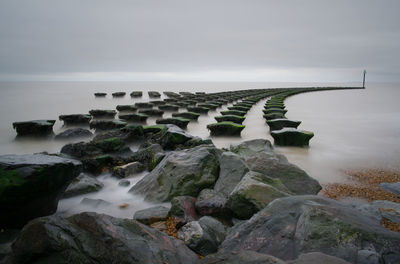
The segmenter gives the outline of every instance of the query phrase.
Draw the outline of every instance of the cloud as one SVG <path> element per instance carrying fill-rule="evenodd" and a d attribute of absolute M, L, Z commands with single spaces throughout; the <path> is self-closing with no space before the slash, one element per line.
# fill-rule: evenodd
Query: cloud
<path fill-rule="evenodd" d="M 89 79 L 124 78 L 160 80 L 179 79 L 184 80 L 191 79 L 248 79 L 299 80 L 321 76 L 339 81 L 358 79 L 362 69 L 366 68 L 374 80 L 400 81 L 400 54 L 397 50 L 400 45 L 400 19 L 397 13 L 400 7 L 400 1 L 348 0 L 329 1 L 325 0 L 296 0 L 264 1 L 212 0 L 197 1 L 189 0 L 173 1 L 151 0 L 133 1 L 123 0 L 115 1 L 93 0 L 78 1 L 44 0 L 2 0 L 0 6 L 0 79 L 30 78 L 83 79 Z"/>

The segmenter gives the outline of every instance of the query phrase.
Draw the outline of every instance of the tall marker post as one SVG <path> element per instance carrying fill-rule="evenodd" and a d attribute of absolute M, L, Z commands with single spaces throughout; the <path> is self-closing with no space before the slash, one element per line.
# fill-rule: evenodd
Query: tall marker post
<path fill-rule="evenodd" d="M 364 70 L 363 73 L 363 86 L 361 87 L 365 88 L 365 80 L 366 74 L 366 70 Z"/>

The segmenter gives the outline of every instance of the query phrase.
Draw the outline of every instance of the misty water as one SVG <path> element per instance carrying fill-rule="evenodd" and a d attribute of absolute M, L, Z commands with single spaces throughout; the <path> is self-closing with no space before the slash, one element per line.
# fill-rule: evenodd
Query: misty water
<path fill-rule="evenodd" d="M 400 103 L 400 84 L 376 84 L 368 84 L 367 89 L 356 90 L 323 91 L 297 95 L 286 99 L 287 118 L 301 121 L 300 129 L 313 131 L 315 135 L 308 148 L 288 147 L 276 147 L 277 152 L 286 155 L 289 161 L 299 166 L 322 184 L 346 181 L 344 169 L 377 168 L 395 170 L 400 168 Z M 55 134 L 65 130 L 57 117 L 62 114 L 87 113 L 92 109 L 113 109 L 120 104 L 131 104 L 141 101 L 149 101 L 146 91 L 186 91 L 191 92 L 200 91 L 209 93 L 223 91 L 261 88 L 315 86 L 352 85 L 356 84 L 292 83 L 204 83 L 122 82 L 54 82 L 28 83 L 0 83 L 0 154 L 18 154 L 43 152 L 56 153 L 68 142 L 37 139 L 15 139 L 16 134 L 12 127 L 12 122 L 42 119 L 57 119 L 54 129 Z M 129 189 L 147 173 L 133 175 L 129 178 L 131 185 L 127 187 L 118 186 L 118 180 L 105 173 L 97 177 L 106 186 L 99 192 L 60 200 L 58 212 L 69 214 L 84 211 L 95 211 L 121 217 L 131 217 L 136 210 L 142 209 L 153 205 L 128 193 Z M 266 100 L 262 100 L 248 112 L 241 137 L 211 137 L 205 125 L 215 122 L 214 117 L 228 106 L 224 106 L 199 117 L 198 122 L 191 122 L 187 129 L 188 133 L 205 138 L 211 138 L 216 146 L 228 148 L 230 144 L 250 139 L 263 138 L 273 141 L 261 112 Z M 92 207 L 79 204 L 84 197 L 95 199 L 103 199 L 111 204 L 107 206 Z M 128 93 L 124 98 L 111 98 L 111 92 L 122 91 Z M 133 91 L 144 91 L 143 97 L 133 99 L 128 95 Z M 94 98 L 94 92 L 108 92 L 107 98 Z M 149 118 L 146 124 L 154 124 L 157 118 Z M 123 204 L 130 204 L 125 208 L 118 208 Z M 133 151 L 139 146 L 131 145 Z M 172 113 L 166 113 L 163 117 L 168 117 Z"/>

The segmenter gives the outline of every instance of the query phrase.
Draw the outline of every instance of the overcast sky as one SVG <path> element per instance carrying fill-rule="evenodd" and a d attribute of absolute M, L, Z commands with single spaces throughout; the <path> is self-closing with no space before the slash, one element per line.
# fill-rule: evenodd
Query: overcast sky
<path fill-rule="evenodd" d="M 359 81 L 363 68 L 367 68 L 369 81 L 400 81 L 400 0 L 394 0 L 209 0 L 158 0 L 0 0 L 0 80 L 128 80 L 211 81 Z"/>

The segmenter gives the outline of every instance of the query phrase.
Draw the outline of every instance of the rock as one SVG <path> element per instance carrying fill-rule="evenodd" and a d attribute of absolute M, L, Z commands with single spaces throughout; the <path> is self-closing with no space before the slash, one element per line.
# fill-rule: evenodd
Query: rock
<path fill-rule="evenodd" d="M 211 131 L 211 135 L 216 136 L 226 135 L 235 136 L 239 136 L 241 132 L 245 127 L 246 126 L 235 123 L 227 121 L 216 123 L 206 125 L 208 129 Z"/>
<path fill-rule="evenodd" d="M 199 219 L 195 206 L 196 198 L 189 196 L 175 196 L 171 201 L 171 207 L 169 213 L 171 216 L 182 219 L 185 222 L 195 221 Z"/>
<path fill-rule="evenodd" d="M 371 203 L 370 206 L 378 211 L 381 217 L 386 219 L 394 223 L 396 223 L 400 224 L 400 204 L 398 203 L 393 202 L 384 200 L 376 200 Z"/>
<path fill-rule="evenodd" d="M 368 250 L 359 250 L 357 256 L 357 261 L 358 263 L 373 264 L 377 264 L 381 263 L 379 254 L 374 251 Z M 349 262 L 344 262 L 347 263 Z"/>
<path fill-rule="evenodd" d="M 324 254 L 320 252 L 312 252 L 308 253 L 300 254 L 300 256 L 295 260 L 289 261 L 286 263 L 291 264 L 306 264 L 314 263 L 335 264 L 350 264 L 350 263 L 342 259 L 332 256 Z M 356 262 L 358 263 L 364 263 L 366 264 L 371 262 L 364 262 L 363 260 Z"/>
<path fill-rule="evenodd" d="M 140 91 L 134 91 L 130 93 L 130 96 L 133 97 L 142 97 L 142 92 Z"/>
<path fill-rule="evenodd" d="M 241 106 L 236 105 L 228 107 L 227 106 L 228 110 L 236 110 L 240 111 L 247 112 L 251 109 L 251 107 Z"/>
<path fill-rule="evenodd" d="M 164 113 L 164 111 L 157 109 L 142 109 L 144 110 L 140 110 L 139 113 L 144 114 L 150 116 L 162 116 Z"/>
<path fill-rule="evenodd" d="M 340 258 L 352 263 L 358 263 L 359 250 L 369 250 L 377 253 L 382 263 L 398 263 L 400 259 L 400 234 L 385 229 L 371 214 L 355 209 L 351 206 L 320 196 L 304 195 L 306 196 L 293 196 L 276 199 L 246 222 L 235 226 L 230 231 L 219 249 L 232 251 L 249 250 L 256 251 L 260 253 L 267 253 L 284 260 L 292 260 L 298 258 L 300 254 L 315 251 Z"/>
<path fill-rule="evenodd" d="M 265 114 L 278 113 L 284 114 L 283 115 L 287 113 L 287 110 L 286 109 L 278 108 L 267 108 L 263 110 L 264 115 Z"/>
<path fill-rule="evenodd" d="M 215 182 L 218 177 L 219 166 L 218 159 L 218 152 L 215 147 L 207 146 L 199 146 L 194 148 L 180 151 L 174 151 L 167 153 L 163 160 L 158 164 L 156 168 L 136 184 L 130 191 L 131 193 L 144 196 L 145 200 L 150 201 L 160 201 L 158 202 L 170 201 L 173 197 L 185 195 L 192 196 L 197 196 L 202 189 L 213 187 Z"/>
<path fill-rule="evenodd" d="M 63 198 L 68 198 L 74 196 L 85 194 L 98 191 L 104 187 L 104 184 L 99 181 L 95 178 L 84 173 L 81 173 L 80 175 L 71 182 L 67 188 L 64 193 Z"/>
<path fill-rule="evenodd" d="M 383 183 L 379 184 L 380 187 L 386 191 L 388 191 L 398 195 L 400 195 L 400 182 L 396 182 L 398 183 Z"/>
<path fill-rule="evenodd" d="M 178 113 L 174 113 L 173 112 L 172 117 L 179 117 L 192 120 L 197 120 L 200 115 L 199 113 L 191 112 L 182 112 Z"/>
<path fill-rule="evenodd" d="M 190 121 L 189 119 L 182 118 L 176 117 L 171 118 L 157 119 L 156 122 L 158 124 L 172 124 L 177 126 L 183 129 L 185 129 Z"/>
<path fill-rule="evenodd" d="M 133 105 L 118 105 L 117 104 L 116 109 L 121 112 L 122 111 L 133 111 L 131 112 L 138 110 L 136 109 L 138 108 Z"/>
<path fill-rule="evenodd" d="M 247 172 L 250 170 L 242 158 L 238 155 L 234 153 L 230 152 L 223 152 L 220 159 L 220 170 L 219 177 L 214 187 L 214 190 L 219 193 L 226 197 L 230 196 L 229 195 Z"/>
<path fill-rule="evenodd" d="M 202 139 L 198 137 L 195 137 L 185 142 L 183 146 L 186 148 L 191 148 L 202 145 L 214 145 L 211 139 Z"/>
<path fill-rule="evenodd" d="M 322 188 L 318 182 L 307 174 L 307 173 L 295 165 L 289 163 L 285 156 L 274 153 L 271 143 L 268 140 L 260 139 L 253 140 L 245 141 L 239 144 L 231 146 L 231 151 L 243 157 L 250 170 L 260 173 L 274 179 L 279 179 L 286 188 L 293 194 L 317 194 Z"/>
<path fill-rule="evenodd" d="M 136 174 L 142 172 L 146 169 L 145 165 L 140 162 L 136 161 L 127 164 L 115 167 L 114 166 L 113 172 L 113 176 L 116 176 L 120 178 L 123 178 L 131 176 L 132 174 Z"/>
<path fill-rule="evenodd" d="M 108 94 L 107 93 L 97 92 L 98 93 L 94 93 L 95 97 L 104 97 Z"/>
<path fill-rule="evenodd" d="M 156 207 L 151 207 L 146 209 L 140 210 L 135 212 L 133 219 L 138 221 L 144 224 L 149 225 L 155 223 L 155 222 L 164 221 L 168 218 L 169 208 L 167 208 L 163 206 L 154 206 Z"/>
<path fill-rule="evenodd" d="M 150 98 L 157 98 L 161 96 L 161 94 L 159 92 L 155 91 L 149 91 L 148 94 Z"/>
<path fill-rule="evenodd" d="M 118 138 L 125 142 L 130 143 L 139 140 L 143 139 L 144 133 L 143 128 L 141 125 L 135 124 L 129 124 L 119 129 L 115 129 L 98 133 L 94 138 L 93 140 L 96 141 L 108 139 L 113 138 Z"/>
<path fill-rule="evenodd" d="M 166 104 L 165 105 L 161 105 L 157 107 L 161 110 L 170 111 L 177 111 L 179 110 L 179 106 L 178 105 Z"/>
<path fill-rule="evenodd" d="M 228 121 L 233 122 L 238 124 L 242 124 L 245 119 L 246 118 L 242 116 L 230 115 L 224 115 L 220 116 L 216 116 L 213 118 L 215 118 L 217 122 L 223 122 Z"/>
<path fill-rule="evenodd" d="M 314 133 L 308 131 L 300 130 L 299 130 L 295 128 L 286 128 L 279 130 L 275 131 L 271 131 L 271 135 L 274 139 L 274 143 L 277 145 L 288 146 L 307 146 L 309 145 L 309 141 L 314 135 Z"/>
<path fill-rule="evenodd" d="M 247 219 L 257 212 L 262 209 L 275 199 L 281 197 L 289 196 L 289 192 L 279 179 L 274 179 L 262 174 L 251 171 L 244 176 L 229 196 L 227 206 L 232 211 L 234 216 L 240 219 Z"/>
<path fill-rule="evenodd" d="M 152 108 L 154 105 L 152 103 L 146 102 L 139 102 L 135 103 L 135 106 L 138 108 Z"/>
<path fill-rule="evenodd" d="M 163 148 L 158 144 L 153 144 L 149 145 L 145 145 L 140 147 L 139 150 L 132 155 L 132 160 L 141 162 L 143 164 L 150 170 L 153 168 L 155 162 L 159 162 L 156 158 L 156 154 L 159 153 L 163 153 Z"/>
<path fill-rule="evenodd" d="M 100 110 L 96 109 L 98 110 L 91 110 L 89 111 L 90 115 L 94 117 L 95 118 L 114 118 L 117 112 L 114 110 Z"/>
<path fill-rule="evenodd" d="M 149 125 L 147 126 L 143 126 L 143 130 L 145 134 L 151 133 L 155 133 L 164 132 L 166 131 L 166 125 Z"/>
<path fill-rule="evenodd" d="M 295 121 L 283 118 L 284 119 L 280 118 L 281 119 L 275 119 L 267 120 L 267 122 L 266 122 L 270 128 L 271 131 L 276 130 L 280 130 L 286 127 L 289 127 L 296 128 L 300 125 L 301 121 Z"/>
<path fill-rule="evenodd" d="M 82 169 L 82 165 L 79 161 L 41 154 L 26 154 L 24 155 L 1 155 L 0 158 L 0 224 L 1 228 L 16 227 L 21 227 L 30 220 L 37 217 L 51 214 L 56 211 L 58 202 L 67 187 L 74 178 L 78 176 Z"/>
<path fill-rule="evenodd" d="M 178 231 L 178 238 L 182 239 L 186 245 L 197 253 L 203 256 L 213 253 L 217 251 L 218 247 L 222 242 L 226 235 L 226 227 L 218 221 L 213 218 L 208 216 L 204 216 L 197 221 L 193 221 L 186 224 Z"/>
<path fill-rule="evenodd" d="M 13 127 L 16 131 L 18 136 L 47 136 L 53 134 L 53 126 L 56 121 L 54 120 L 33 120 L 31 121 L 15 122 L 13 123 Z"/>
<path fill-rule="evenodd" d="M 88 125 L 90 121 L 92 118 L 92 116 L 87 114 L 72 114 L 68 115 L 60 115 L 58 119 L 64 122 L 64 126 L 73 125 Z"/>
<path fill-rule="evenodd" d="M 95 129 L 96 131 L 100 131 L 117 129 L 125 127 L 127 124 L 128 123 L 118 120 L 95 120 L 90 122 L 90 129 Z"/>
<path fill-rule="evenodd" d="M 201 215 L 216 216 L 227 218 L 229 218 L 231 213 L 229 209 L 226 206 L 227 201 L 226 197 L 222 195 L 218 192 L 214 190 L 210 189 L 203 189 L 197 198 L 195 205 L 196 209 Z"/>
<path fill-rule="evenodd" d="M 95 208 L 103 208 L 107 207 L 111 205 L 112 204 L 102 199 L 94 199 L 88 198 L 84 197 L 80 203 L 80 204 L 84 204 L 83 205 Z"/>
<path fill-rule="evenodd" d="M 208 113 L 210 109 L 209 108 L 194 106 L 188 106 L 187 109 L 190 112 L 201 113 L 199 114 L 204 113 Z"/>
<path fill-rule="evenodd" d="M 13 245 L 13 255 L 16 263 L 132 263 L 151 264 L 155 263 L 198 264 L 198 257 L 179 240 L 169 236 L 159 231 L 144 225 L 134 220 L 114 218 L 106 215 L 93 213 L 82 213 L 66 218 L 56 215 L 37 219 L 29 223 L 22 231 Z"/>
<path fill-rule="evenodd" d="M 171 124 L 167 124 L 160 132 L 162 132 L 158 135 L 157 135 L 155 139 L 166 149 L 174 149 L 179 145 L 184 144 L 190 140 L 193 139 L 193 136 L 188 134 L 182 129 L 175 125 Z"/>
<path fill-rule="evenodd" d="M 202 107 L 207 108 L 211 110 L 214 110 L 220 106 L 218 104 L 206 103 L 198 103 L 197 105 L 198 107 Z"/>
<path fill-rule="evenodd" d="M 118 185 L 124 187 L 128 187 L 130 185 L 130 181 L 129 180 L 124 179 L 120 181 L 119 181 Z"/>
<path fill-rule="evenodd" d="M 156 106 L 163 105 L 167 104 L 166 103 L 165 101 L 158 100 L 154 100 L 149 102 Z"/>
<path fill-rule="evenodd" d="M 180 95 L 174 92 L 170 92 L 166 91 L 162 93 L 169 97 L 178 98 L 180 97 Z"/>
<path fill-rule="evenodd" d="M 135 122 L 145 122 L 149 116 L 145 114 L 139 113 L 137 114 L 120 114 L 118 117 L 123 120 Z"/>
<path fill-rule="evenodd" d="M 124 92 L 115 92 L 111 94 L 113 95 L 111 96 L 116 97 L 123 97 L 127 94 Z"/>
<path fill-rule="evenodd" d="M 235 252 L 227 251 L 220 251 L 214 254 L 208 255 L 201 260 L 199 264 L 285 264 L 287 263 L 270 255 L 259 253 L 252 251 L 241 250 L 243 251 L 233 251 Z M 311 262 L 308 263 L 312 264 Z M 319 262 L 314 262 L 317 263 Z"/>
<path fill-rule="evenodd" d="M 275 112 L 271 113 L 265 114 L 263 116 L 266 120 L 281 119 L 285 118 L 285 115 L 282 113 Z"/>
<path fill-rule="evenodd" d="M 85 138 L 93 136 L 93 133 L 86 129 L 80 128 L 70 128 L 60 133 L 55 136 L 55 139 L 60 140 L 72 139 L 81 138 Z"/>
<path fill-rule="evenodd" d="M 245 116 L 247 112 L 243 111 L 235 110 L 228 110 L 224 111 L 219 112 L 223 115 L 232 115 L 241 116 Z"/>

